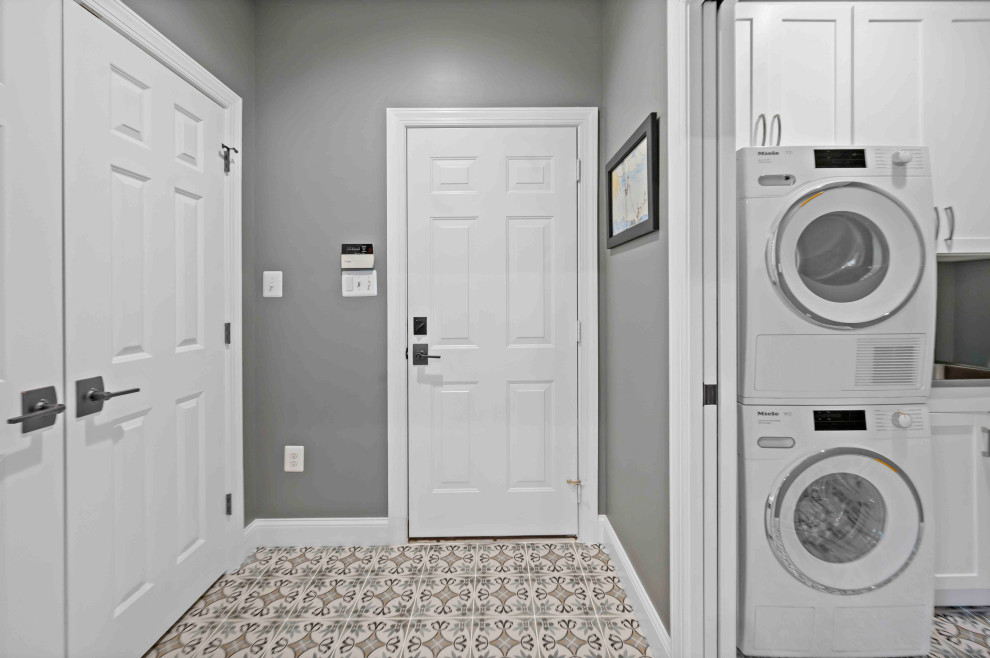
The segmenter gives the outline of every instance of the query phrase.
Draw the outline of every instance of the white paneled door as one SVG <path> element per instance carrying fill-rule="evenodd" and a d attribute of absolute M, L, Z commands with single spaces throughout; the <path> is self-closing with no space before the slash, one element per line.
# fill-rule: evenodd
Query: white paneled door
<path fill-rule="evenodd" d="M 413 537 L 576 535 L 579 491 L 566 481 L 577 477 L 577 136 L 575 128 L 557 127 L 410 128 L 407 146 L 408 232 L 408 319 L 409 535 Z M 431 356 L 421 364 L 420 350 Z"/>
<path fill-rule="evenodd" d="M 0 656 L 42 658 L 64 655 L 63 570 L 63 437 L 65 412 L 47 417 L 44 428 L 6 421 L 23 416 L 22 391 L 54 387 L 58 403 L 65 404 L 62 355 L 62 242 L 60 60 L 61 4 L 20 0 L 0 0 L 0 419 L 0 565 Z"/>
<path fill-rule="evenodd" d="M 69 654 L 75 657 L 140 656 L 223 570 L 225 401 L 224 396 L 224 174 L 219 152 L 223 122 L 222 109 L 151 56 L 73 2 L 66 2 L 64 25 L 66 377 L 75 402 L 66 421 Z M 139 391 L 105 400 L 100 411 L 80 417 L 99 376 L 107 392 Z"/>

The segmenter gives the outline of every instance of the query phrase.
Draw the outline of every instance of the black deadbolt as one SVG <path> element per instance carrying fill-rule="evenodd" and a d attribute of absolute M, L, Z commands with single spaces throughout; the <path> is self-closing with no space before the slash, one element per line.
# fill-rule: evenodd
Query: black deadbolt
<path fill-rule="evenodd" d="M 413 317 L 413 331 L 414 335 L 427 335 L 427 317 Z"/>

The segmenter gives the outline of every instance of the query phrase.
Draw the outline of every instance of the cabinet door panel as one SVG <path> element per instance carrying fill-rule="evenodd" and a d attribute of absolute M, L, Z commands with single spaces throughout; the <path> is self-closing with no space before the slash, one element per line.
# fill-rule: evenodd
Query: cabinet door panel
<path fill-rule="evenodd" d="M 990 426 L 990 417 L 986 414 L 932 413 L 933 469 L 933 509 L 925 518 L 931 520 L 931 537 L 935 539 L 936 562 L 936 590 L 978 590 L 990 588 L 990 474 L 990 459 L 982 454 L 988 448 L 985 428 Z M 983 599 L 965 602 L 978 603 Z"/>
<path fill-rule="evenodd" d="M 990 204 L 985 193 L 989 166 L 986 154 L 990 151 L 990 31 L 990 2 L 939 2 L 935 53 L 929 59 L 928 79 L 932 80 L 931 96 L 934 106 L 930 134 L 936 202 L 941 206 L 953 206 L 956 221 L 954 239 L 990 238 Z"/>
<path fill-rule="evenodd" d="M 736 141 L 736 149 L 751 146 L 760 146 L 765 137 L 762 130 L 757 128 L 758 114 L 765 111 L 754 96 L 754 80 L 759 74 L 754 68 L 755 61 L 754 54 L 754 17 L 750 15 L 741 15 L 737 12 L 735 27 L 735 57 Z"/>
<path fill-rule="evenodd" d="M 929 3 L 897 2 L 857 3 L 854 10 L 853 85 L 853 143 L 864 145 L 926 145 L 926 79 L 924 68 L 935 47 L 932 38 L 934 12 Z"/>
<path fill-rule="evenodd" d="M 826 145 L 849 144 L 851 140 L 851 5 L 847 3 L 773 3 L 765 6 L 769 20 L 766 38 L 758 34 L 758 42 L 769 48 L 769 116 L 780 114 L 780 121 L 773 135 L 773 144 L 780 133 L 780 145 Z"/>

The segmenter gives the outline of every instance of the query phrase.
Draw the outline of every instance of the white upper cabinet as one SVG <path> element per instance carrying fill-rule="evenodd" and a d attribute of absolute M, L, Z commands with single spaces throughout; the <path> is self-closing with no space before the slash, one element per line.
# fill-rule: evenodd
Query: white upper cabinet
<path fill-rule="evenodd" d="M 736 14 L 737 146 L 765 145 L 848 144 L 850 140 L 851 72 L 850 68 L 852 11 L 851 4 L 839 2 L 808 3 L 800 2 L 744 3 L 737 5 Z"/>
<path fill-rule="evenodd" d="M 990 0 L 949 2 L 740 2 L 736 10 L 737 147 L 756 145 L 805 145 L 922 145 L 930 147 L 938 219 L 933 208 L 931 221 L 939 221 L 938 250 L 942 260 L 990 257 L 990 197 L 982 193 L 990 177 L 990 81 Z"/>

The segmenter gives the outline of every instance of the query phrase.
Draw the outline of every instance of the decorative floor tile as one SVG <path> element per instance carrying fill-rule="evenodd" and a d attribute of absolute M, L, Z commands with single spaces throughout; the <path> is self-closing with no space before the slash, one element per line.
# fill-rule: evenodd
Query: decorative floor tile
<path fill-rule="evenodd" d="M 936 608 L 930 656 L 937 658 L 976 657 L 985 658 L 990 656 L 990 608 L 977 607 L 969 608 Z"/>
<path fill-rule="evenodd" d="M 481 544 L 447 544 L 430 547 L 423 572 L 424 575 L 474 575 L 478 560 L 478 555 L 481 550 Z"/>
<path fill-rule="evenodd" d="M 646 639 L 641 632 L 639 622 L 633 617 L 625 618 L 600 618 L 600 623 L 610 655 L 614 658 L 652 657 L 653 655 Z"/>
<path fill-rule="evenodd" d="M 397 577 L 369 578 L 365 581 L 356 606 L 352 614 L 353 617 L 376 618 L 410 618 L 415 601 L 416 587 L 416 579 L 412 577 Z"/>
<path fill-rule="evenodd" d="M 505 541 L 480 540 L 399 546 L 260 548 L 250 555 L 235 573 L 222 576 L 148 654 L 148 658 L 575 658 L 626 658 L 650 656 L 613 565 L 603 547 L 563 541 Z M 954 617 L 946 613 L 933 646 L 933 656 L 990 656 L 990 651 L 978 649 L 990 636 L 987 619 L 954 609 Z"/>
<path fill-rule="evenodd" d="M 292 619 L 346 619 L 355 607 L 365 579 L 361 578 L 348 578 L 333 576 L 317 576 L 306 585 L 298 605 L 292 612 Z"/>
<path fill-rule="evenodd" d="M 402 656 L 405 634 L 409 621 L 404 620 L 364 619 L 347 623 L 342 632 L 340 642 L 334 658 L 381 658 Z"/>
<path fill-rule="evenodd" d="M 615 568 L 610 557 L 605 551 L 603 546 L 599 544 L 588 545 L 582 544 L 578 544 L 577 550 L 582 570 L 588 573 L 593 573 L 607 575 L 615 572 Z"/>
<path fill-rule="evenodd" d="M 224 658 L 245 658 L 264 655 L 271 645 L 273 637 L 280 626 L 281 621 L 263 620 L 229 620 L 221 623 L 214 634 L 210 636 L 200 653 L 192 654 L 198 656 Z"/>
<path fill-rule="evenodd" d="M 333 656 L 338 647 L 345 624 L 344 620 L 303 620 L 293 619 L 285 622 L 278 630 L 271 644 L 269 655 L 275 658 L 305 658 L 328 657 Z"/>
<path fill-rule="evenodd" d="M 243 619 L 274 619 L 283 620 L 288 617 L 295 607 L 301 597 L 302 591 L 306 584 L 306 580 L 289 577 L 271 577 L 266 575 L 254 582 L 238 607 L 231 615 L 232 618 Z"/>
<path fill-rule="evenodd" d="M 472 631 L 471 649 L 473 658 L 534 658 L 538 656 L 537 633 L 535 620 L 530 617 L 492 619 L 483 617 L 474 619 Z"/>
<path fill-rule="evenodd" d="M 195 621 L 183 619 L 172 627 L 159 641 L 152 649 L 145 654 L 144 658 L 175 658 L 196 655 L 204 648 L 207 641 L 221 624 L 219 620 Z"/>
<path fill-rule="evenodd" d="M 573 657 L 590 658 L 600 658 L 608 654 L 602 636 L 594 617 L 567 617 L 563 618 L 537 618 L 537 629 L 542 657 L 547 658 L 569 658 Z"/>
<path fill-rule="evenodd" d="M 300 577 L 313 576 L 319 569 L 329 551 L 326 547 L 295 547 L 285 549 L 276 556 L 271 567 L 265 575 L 288 577 Z"/>
<path fill-rule="evenodd" d="M 406 635 L 402 654 L 403 658 L 466 658 L 471 655 L 471 637 L 472 623 L 470 619 L 440 619 L 418 618 L 410 621 Z"/>
<path fill-rule="evenodd" d="M 216 582 L 189 610 L 186 614 L 186 618 L 192 620 L 222 620 L 237 608 L 244 596 L 255 579 L 236 576 L 225 575 Z"/>
<path fill-rule="evenodd" d="M 479 551 L 477 573 L 481 575 L 493 575 L 517 573 L 528 573 L 528 561 L 524 544 L 499 543 L 491 545 L 481 545 Z"/>
<path fill-rule="evenodd" d="M 591 590 L 591 598 L 596 614 L 600 616 L 632 616 L 633 608 L 626 595 L 617 576 L 613 575 L 603 576 L 588 576 Z"/>
<path fill-rule="evenodd" d="M 380 547 L 333 547 L 328 550 L 319 570 L 320 575 L 332 575 L 350 577 L 354 577 L 358 575 L 367 575 L 373 564 Z"/>
<path fill-rule="evenodd" d="M 400 546 L 386 546 L 378 553 L 373 567 L 370 572 L 372 576 L 408 576 L 420 574 L 426 565 L 430 548 L 426 546 L 404 545 Z"/>
<path fill-rule="evenodd" d="M 573 543 L 566 543 L 562 544 L 529 544 L 528 560 L 530 573 L 536 573 L 554 574 L 561 573 L 580 573 L 582 569 Z"/>
<path fill-rule="evenodd" d="M 595 616 L 595 611 L 582 574 L 562 574 L 552 575 L 532 574 L 531 578 L 532 596 L 537 616 Z"/>
<path fill-rule="evenodd" d="M 470 617 L 473 613 L 475 594 L 475 580 L 473 576 L 467 575 L 440 575 L 438 576 L 424 576 L 419 582 L 413 616 L 418 617 L 448 618 L 459 617 Z"/>
<path fill-rule="evenodd" d="M 474 614 L 479 617 L 528 616 L 534 613 L 531 585 L 529 576 L 524 573 L 512 573 L 481 576 L 475 578 L 475 609 Z"/>
<path fill-rule="evenodd" d="M 243 576 L 250 576 L 257 577 L 262 575 L 271 565 L 273 561 L 283 550 L 282 548 L 271 548 L 259 547 L 255 551 L 244 560 L 240 568 L 236 571 L 234 575 Z"/>

